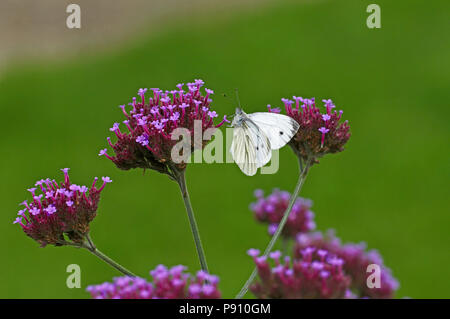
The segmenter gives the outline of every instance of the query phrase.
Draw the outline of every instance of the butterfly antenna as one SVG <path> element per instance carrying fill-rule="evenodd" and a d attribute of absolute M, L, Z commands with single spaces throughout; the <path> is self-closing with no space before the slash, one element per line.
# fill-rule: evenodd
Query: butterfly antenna
<path fill-rule="evenodd" d="M 236 99 L 239 109 L 242 109 L 240 103 L 238 91 L 238 88 L 236 88 L 235 91 Z"/>

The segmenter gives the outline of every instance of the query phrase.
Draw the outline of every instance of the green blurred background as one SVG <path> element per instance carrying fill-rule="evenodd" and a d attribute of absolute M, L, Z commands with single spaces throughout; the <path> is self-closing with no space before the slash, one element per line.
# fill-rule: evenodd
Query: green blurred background
<path fill-rule="evenodd" d="M 450 298 L 449 175 L 449 124 L 450 76 L 449 1 L 380 1 L 382 29 L 368 29 L 366 8 L 373 1 L 279 1 L 256 8 L 223 14 L 218 10 L 202 15 L 180 15 L 148 34 L 144 30 L 122 45 L 109 50 L 87 51 L 57 62 L 34 59 L 11 64 L 0 79 L 0 109 L 2 118 L 0 148 L 0 199 L 4 206 L 0 218 L 1 261 L 0 266 L 0 298 L 86 298 L 85 286 L 109 280 L 118 273 L 87 252 L 68 247 L 40 248 L 13 223 L 20 202 L 29 197 L 27 189 L 42 177 L 61 179 L 60 167 L 70 167 L 74 183 L 89 183 L 94 176 L 108 175 L 114 180 L 102 194 L 98 216 L 92 224 L 92 237 L 101 250 L 143 277 L 158 264 L 186 264 L 192 272 L 199 268 L 186 214 L 176 184 L 156 172 L 120 171 L 107 159 L 97 156 L 99 149 L 106 147 L 106 137 L 113 122 L 124 120 L 117 105 L 127 103 L 140 87 L 172 89 L 177 83 L 202 78 L 215 93 L 214 106 L 221 115 L 234 112 L 233 102 L 220 96 L 239 88 L 241 102 L 249 112 L 265 109 L 266 104 L 281 106 L 280 98 L 295 95 L 332 99 L 350 123 L 352 136 L 344 152 L 326 157 L 311 170 L 301 195 L 313 199 L 318 230 L 333 228 L 344 241 L 366 241 L 369 247 L 378 249 L 402 286 L 396 297 L 429 298 Z M 297 168 L 295 156 L 286 148 L 280 152 L 281 167 L 277 174 L 247 177 L 233 164 L 191 164 L 187 172 L 188 185 L 211 272 L 220 276 L 223 297 L 234 297 L 252 270 L 252 260 L 245 254 L 248 247 L 264 248 L 269 240 L 265 226 L 255 223 L 247 205 L 253 200 L 253 190 L 260 187 L 267 192 L 276 187 L 292 191 L 296 181 Z M 65 267 L 74 262 L 82 268 L 82 289 L 67 289 Z"/>

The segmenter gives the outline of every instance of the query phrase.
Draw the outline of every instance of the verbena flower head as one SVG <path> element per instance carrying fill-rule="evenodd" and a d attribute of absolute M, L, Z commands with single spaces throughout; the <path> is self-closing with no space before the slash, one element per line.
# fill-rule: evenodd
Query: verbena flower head
<path fill-rule="evenodd" d="M 268 231 L 271 236 L 274 234 L 288 206 L 290 196 L 290 192 L 274 189 L 272 193 L 265 198 L 262 190 L 256 190 L 255 195 L 258 201 L 251 203 L 250 208 L 254 213 L 256 219 L 260 222 L 269 224 Z M 315 229 L 314 214 L 310 209 L 313 201 L 299 197 L 295 202 L 281 235 L 287 238 L 295 238 L 296 235 L 301 232 L 307 232 Z"/>
<path fill-rule="evenodd" d="M 292 100 L 282 98 L 287 115 L 293 118 L 300 124 L 300 128 L 297 133 L 291 141 L 290 144 L 295 153 L 305 161 L 309 158 L 316 162 L 321 157 L 328 153 L 334 153 L 341 152 L 344 148 L 344 146 L 350 137 L 348 121 L 340 122 L 343 111 L 332 110 L 336 107 L 330 99 L 322 100 L 324 104 L 323 113 L 316 105 L 315 98 L 308 99 L 294 96 Z M 279 113 L 279 109 L 273 109 L 269 106 L 269 112 L 275 112 Z"/>
<path fill-rule="evenodd" d="M 325 249 L 343 260 L 344 260 L 344 270 L 352 277 L 352 289 L 355 294 L 360 297 L 379 298 L 393 298 L 399 286 L 398 282 L 392 275 L 390 269 L 385 266 L 381 257 L 376 250 L 371 250 L 367 251 L 365 243 L 355 244 L 342 244 L 340 240 L 336 237 L 331 230 L 325 235 L 319 232 L 298 235 L 295 248 L 295 256 L 301 256 L 303 250 L 307 247 L 313 247 L 317 249 Z M 371 264 L 377 264 L 381 268 L 380 288 L 369 288 L 367 285 L 367 277 L 372 273 L 367 273 L 367 266 Z"/>
<path fill-rule="evenodd" d="M 112 283 L 106 282 L 99 285 L 94 285 L 87 287 L 87 291 L 91 294 L 92 298 L 101 299 L 215 299 L 220 298 L 221 294 L 217 287 L 219 280 L 217 276 L 210 275 L 202 271 L 197 272 L 195 276 L 184 272 L 187 268 L 181 265 L 175 266 L 170 269 L 163 265 L 160 265 L 150 272 L 154 282 L 150 282 L 145 279 L 136 277 L 115 277 Z"/>
<path fill-rule="evenodd" d="M 20 210 L 14 223 L 19 224 L 25 233 L 43 246 L 50 244 L 59 246 L 64 244 L 66 235 L 71 240 L 77 243 L 82 243 L 84 237 L 89 231 L 89 224 L 95 217 L 101 193 L 107 183 L 111 182 L 110 177 L 103 177 L 103 183 L 100 188 L 96 188 L 97 176 L 90 187 L 70 183 L 68 168 L 62 169 L 64 176 L 64 180 L 58 184 L 55 180 L 45 179 L 36 182 L 35 187 L 28 189 L 32 196 L 32 200 L 20 203 L 24 208 Z"/>
<path fill-rule="evenodd" d="M 201 79 L 187 85 L 187 89 L 183 90 L 184 84 L 178 84 L 176 90 L 166 91 L 155 88 L 150 90 L 154 93 L 146 97 L 147 89 L 142 89 L 138 91 L 139 98 L 133 98 L 128 111 L 125 105 L 120 106 L 125 117 L 123 124 L 114 123 L 110 131 L 114 132 L 117 138 L 114 144 L 109 137 L 108 142 L 116 155 L 109 155 L 106 148 L 99 151 L 99 156 L 105 156 L 116 164 L 118 168 L 125 170 L 135 168 L 152 169 L 169 175 L 171 167 L 180 170 L 185 170 L 186 162 L 174 163 L 171 157 L 172 148 L 179 140 L 172 140 L 172 132 L 178 128 L 185 128 L 189 130 L 191 139 L 191 152 L 195 149 L 203 148 L 207 141 L 203 141 L 199 143 L 194 143 L 194 128 L 196 122 L 201 134 L 206 129 L 219 127 L 227 120 L 226 116 L 218 125 L 214 125 L 214 119 L 219 116 L 211 108 L 211 98 L 212 90 L 205 89 L 206 94 L 202 94 L 201 89 L 204 83 Z M 187 158 L 189 154 L 180 155 Z"/>
<path fill-rule="evenodd" d="M 270 253 L 271 262 L 265 256 L 259 256 L 259 251 L 254 249 L 248 251 L 249 255 L 252 256 L 257 268 L 258 274 L 258 280 L 251 285 L 250 289 L 257 298 L 296 299 L 308 299 L 319 298 L 323 299 L 338 298 L 349 298 L 353 296 L 349 290 L 351 279 L 343 270 L 344 261 L 325 250 L 318 250 L 314 248 L 308 247 L 302 251 L 302 255 L 291 262 L 289 257 L 282 258 L 281 254 L 278 250 Z"/>

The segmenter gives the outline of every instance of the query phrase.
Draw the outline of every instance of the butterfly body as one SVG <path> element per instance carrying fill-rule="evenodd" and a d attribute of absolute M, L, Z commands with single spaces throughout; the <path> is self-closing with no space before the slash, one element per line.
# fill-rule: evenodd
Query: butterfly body
<path fill-rule="evenodd" d="M 271 160 L 272 151 L 280 148 L 287 144 L 296 133 L 299 128 L 299 124 L 293 119 L 287 116 L 276 113 L 262 112 L 247 114 L 240 108 L 236 108 L 236 112 L 231 125 L 234 129 L 233 135 L 233 139 L 230 151 L 234 160 L 245 174 L 251 176 L 256 174 L 257 169 L 267 164 Z"/>
<path fill-rule="evenodd" d="M 230 126 L 237 127 L 241 126 L 244 121 L 248 120 L 248 118 L 247 113 L 246 113 L 240 108 L 236 108 L 235 114 L 233 120 Z"/>

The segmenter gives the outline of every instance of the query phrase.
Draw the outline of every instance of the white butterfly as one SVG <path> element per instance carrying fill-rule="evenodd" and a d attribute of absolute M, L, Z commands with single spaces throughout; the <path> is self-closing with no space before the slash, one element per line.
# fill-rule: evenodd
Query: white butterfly
<path fill-rule="evenodd" d="M 236 108 L 236 112 L 233 120 L 231 126 L 234 127 L 233 138 L 230 151 L 234 160 L 244 174 L 251 176 L 255 175 L 258 168 L 262 167 L 270 161 L 272 155 L 272 151 L 280 148 L 287 144 L 299 129 L 299 125 L 295 120 L 288 116 L 276 113 L 264 112 L 259 112 L 247 114 L 240 108 Z"/>

